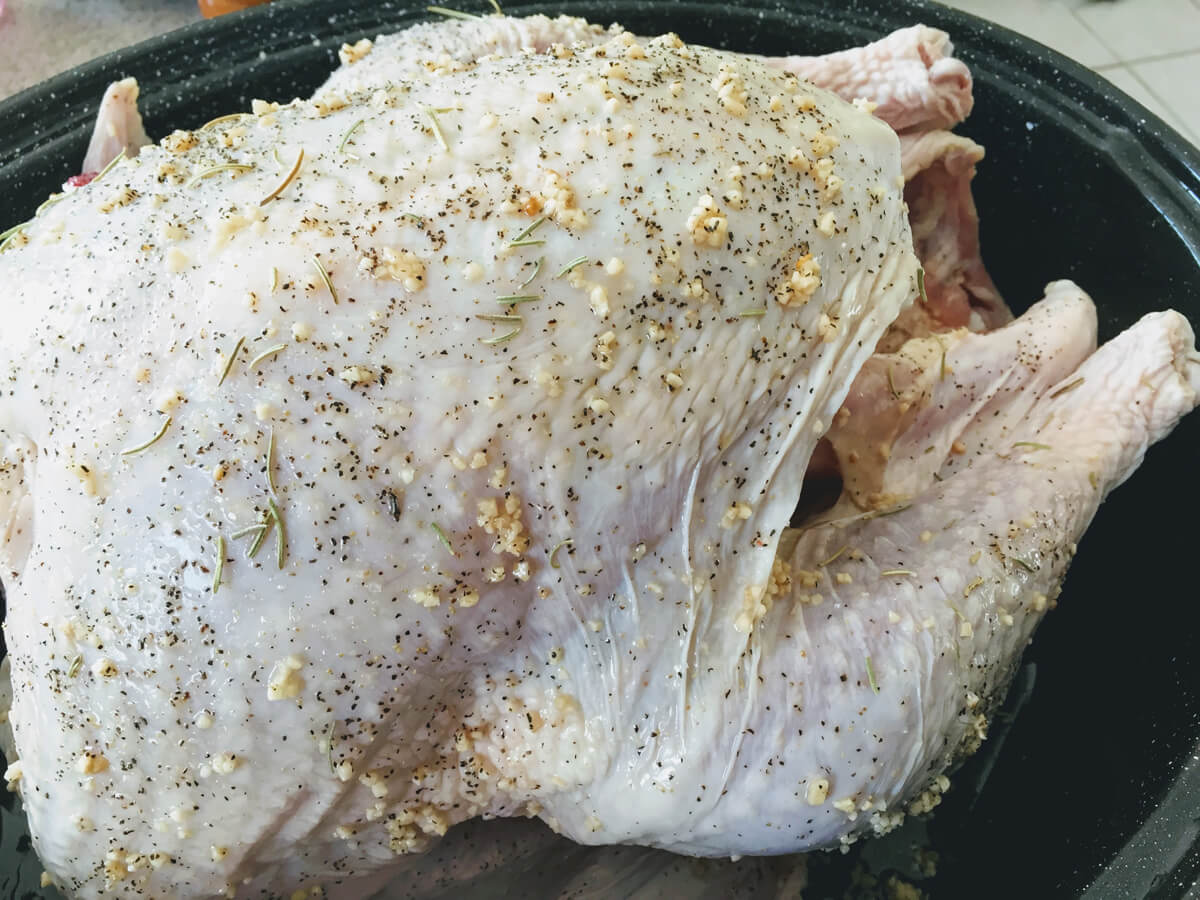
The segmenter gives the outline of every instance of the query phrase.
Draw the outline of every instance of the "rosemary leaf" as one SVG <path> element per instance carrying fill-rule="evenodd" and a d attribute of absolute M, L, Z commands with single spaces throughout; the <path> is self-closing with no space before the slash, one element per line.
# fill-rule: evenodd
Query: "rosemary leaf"
<path fill-rule="evenodd" d="M 142 452 L 156 443 L 166 432 L 172 422 L 172 416 L 166 416 L 158 430 L 150 439 L 139 445 L 120 451 L 121 455 L 126 456 L 134 455 Z"/>
<path fill-rule="evenodd" d="M 480 16 L 457 10 L 450 9 L 438 6 L 427 6 L 425 11 L 435 14 L 444 16 L 450 18 L 456 18 L 472 20 L 481 18 Z"/>
<path fill-rule="evenodd" d="M 454 550 L 449 539 L 441 526 L 436 523 L 431 523 L 431 528 L 436 534 L 439 540 L 453 557 L 457 558 L 458 554 Z"/>
<path fill-rule="evenodd" d="M 578 266 L 587 262 L 589 258 L 586 256 L 580 256 L 567 263 L 555 276 L 556 279 L 564 276 Z"/>
<path fill-rule="evenodd" d="M 437 114 L 436 110 L 430 107 L 423 107 L 423 110 L 430 119 L 435 136 L 444 151 L 449 152 L 450 148 L 442 129 Z"/>
<path fill-rule="evenodd" d="M 210 177 L 223 171 L 233 171 L 239 173 L 251 171 L 255 168 L 253 165 L 227 163 L 214 166 L 204 170 L 192 177 L 185 185 L 186 188 L 191 188 L 201 181 Z"/>
<path fill-rule="evenodd" d="M 118 163 L 126 158 L 124 148 L 94 177 L 90 183 L 94 184 L 102 180 Z"/>
<path fill-rule="evenodd" d="M 1015 556 L 1007 556 L 1010 560 L 1024 568 L 1027 572 L 1034 573 L 1038 571 L 1037 567 L 1034 566 L 1023 558 Z"/>
<path fill-rule="evenodd" d="M 339 145 L 338 152 L 346 155 L 350 158 L 356 160 L 360 158 L 352 153 L 346 153 L 346 146 L 352 137 L 355 131 L 364 124 L 365 119 L 359 119 L 346 131 Z"/>
<path fill-rule="evenodd" d="M 504 334 L 496 337 L 486 338 L 480 338 L 478 342 L 488 345 L 495 345 L 504 343 L 512 339 L 521 331 L 521 327 L 519 326 Z"/>
<path fill-rule="evenodd" d="M 549 555 L 549 563 L 553 569 L 559 569 L 560 567 L 559 563 L 557 562 L 556 555 L 560 548 L 566 545 L 573 545 L 573 539 L 564 539 L 554 546 Z"/>
<path fill-rule="evenodd" d="M 506 295 L 496 298 L 497 302 L 504 305 L 512 305 L 527 302 L 533 302 L 541 300 L 540 295 Z"/>
<path fill-rule="evenodd" d="M 738 314 L 739 318 L 761 317 L 765 315 L 767 311 L 765 307 L 761 307 L 759 308 L 753 308 L 744 310 Z"/>
<path fill-rule="evenodd" d="M 286 534 L 284 522 L 279 510 L 273 498 L 268 497 L 268 502 L 270 513 L 276 527 L 276 546 L 277 566 L 280 570 L 284 569 L 286 553 Z"/>
<path fill-rule="evenodd" d="M 274 434 L 273 426 L 269 432 L 268 444 L 266 454 L 266 478 L 269 491 L 272 494 L 276 494 L 276 490 L 273 479 Z"/>
<path fill-rule="evenodd" d="M 869 683 L 874 693 L 878 694 L 879 690 L 874 671 L 871 658 L 868 654 L 865 658 L 865 664 Z"/>
<path fill-rule="evenodd" d="M 31 220 L 12 227 L 0 235 L 0 252 L 4 252 L 7 248 L 26 227 L 31 224 Z"/>
<path fill-rule="evenodd" d="M 238 120 L 249 115 L 248 113 L 232 113 L 215 118 L 201 126 L 197 131 L 203 131 L 222 123 L 229 121 Z"/>
<path fill-rule="evenodd" d="M 295 163 L 282 182 L 258 204 L 263 207 L 282 193 L 296 176 L 300 169 L 304 159 L 304 149 L 300 147 Z"/>
<path fill-rule="evenodd" d="M 261 524 L 256 539 L 252 543 L 247 554 L 248 558 L 253 559 L 259 551 L 267 536 L 272 529 L 273 522 L 269 519 Z"/>
<path fill-rule="evenodd" d="M 286 348 L 287 343 L 281 343 L 268 348 L 264 350 L 254 357 L 246 367 L 248 371 L 254 370 L 260 362 L 280 352 Z"/>
<path fill-rule="evenodd" d="M 527 238 L 541 225 L 546 221 L 547 216 L 540 216 L 513 238 L 512 238 L 509 245 L 514 245 L 518 242 Z"/>
<path fill-rule="evenodd" d="M 1013 443 L 1012 447 L 1025 447 L 1034 450 L 1052 450 L 1051 446 L 1047 444 L 1029 441 L 1019 441 Z"/>
<path fill-rule="evenodd" d="M 212 588 L 213 595 L 215 596 L 219 590 L 221 584 L 223 572 L 225 552 L 225 544 L 223 535 L 217 534 L 217 549 L 216 553 L 217 557 Z"/>
<path fill-rule="evenodd" d="M 1083 384 L 1085 379 L 1081 376 L 1052 392 L 1049 396 L 1050 399 L 1055 398 L 1072 390 Z"/>
<path fill-rule="evenodd" d="M 523 281 L 517 286 L 524 288 L 534 280 L 538 274 L 545 260 L 544 256 L 538 258 L 535 263 L 532 273 Z"/>
<path fill-rule="evenodd" d="M 218 387 L 222 384 L 228 375 L 244 343 L 245 337 L 239 337 L 228 359 L 218 382 Z"/>
<path fill-rule="evenodd" d="M 338 295 L 327 272 L 316 255 L 311 256 L 312 262 L 324 284 L 328 290 L 335 304 L 339 303 Z"/>
<path fill-rule="evenodd" d="M 831 564 L 841 557 L 844 552 L 848 549 L 848 545 L 844 545 L 830 557 L 817 565 L 818 568 L 823 568 Z"/>

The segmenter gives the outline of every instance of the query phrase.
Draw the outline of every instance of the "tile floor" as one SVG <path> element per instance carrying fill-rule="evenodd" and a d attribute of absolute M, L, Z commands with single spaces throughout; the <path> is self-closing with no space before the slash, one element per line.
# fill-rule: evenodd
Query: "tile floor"
<path fill-rule="evenodd" d="M 1200 145 L 1200 0 L 945 0 L 952 5 L 1028 35 L 1104 74 L 1117 86 L 1148 107 L 1194 143 Z M 8 8 L 0 22 L 0 98 L 93 56 L 198 19 L 194 0 L 1 0 Z"/>
<path fill-rule="evenodd" d="M 1200 146 L 1200 0 L 942 0 L 953 6 L 1023 33 L 1096 70 L 1163 119 L 1192 142 Z"/>

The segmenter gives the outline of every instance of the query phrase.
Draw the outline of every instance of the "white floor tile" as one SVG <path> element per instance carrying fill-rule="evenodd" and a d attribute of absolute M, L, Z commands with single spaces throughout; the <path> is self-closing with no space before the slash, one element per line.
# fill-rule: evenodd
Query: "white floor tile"
<path fill-rule="evenodd" d="M 1190 0 L 1108 0 L 1105 2 L 1093 2 L 1077 9 L 1074 14 L 1098 35 L 1103 42 L 1115 53 L 1120 61 L 1126 62 L 1173 53 L 1200 49 L 1200 8 Z"/>
<path fill-rule="evenodd" d="M 1122 91 L 1141 103 L 1161 118 L 1169 125 L 1194 142 L 1197 138 L 1195 130 L 1171 109 L 1127 66 L 1119 65 L 1104 70 L 1100 73 Z"/>
<path fill-rule="evenodd" d="M 951 0 L 950 5 L 987 19 L 1028 36 L 1088 66 L 1106 65 L 1118 62 L 1116 55 L 1079 20 L 1068 3 L 1057 0 Z"/>
<path fill-rule="evenodd" d="M 1144 81 L 1158 98 L 1166 105 L 1183 124 L 1193 141 L 1200 144 L 1200 52 L 1162 60 L 1139 63 L 1131 66 L 1131 71 Z"/>

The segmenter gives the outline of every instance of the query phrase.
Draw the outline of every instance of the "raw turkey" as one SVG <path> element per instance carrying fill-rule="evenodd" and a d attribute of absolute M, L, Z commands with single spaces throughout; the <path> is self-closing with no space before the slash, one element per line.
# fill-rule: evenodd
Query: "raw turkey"
<path fill-rule="evenodd" d="M 314 98 L 173 134 L 49 206 L 11 237 L 0 261 L 10 291 L 0 341 L 0 519 L 17 760 L 9 767 L 47 871 L 70 896 L 365 896 L 468 818 L 534 816 L 582 844 L 634 843 L 698 855 L 773 854 L 849 843 L 936 806 L 953 763 L 978 746 L 1022 648 L 1054 597 L 1075 543 L 1103 498 L 1197 400 L 1192 332 L 1177 313 L 1156 314 L 1094 353 L 1094 309 L 1079 288 L 1062 281 L 1015 323 L 974 261 L 978 241 L 932 241 L 949 259 L 923 322 L 877 354 L 876 344 L 920 292 L 899 128 L 943 129 L 964 112 L 958 66 L 905 66 L 945 74 L 959 99 L 946 115 L 940 92 L 879 94 L 879 108 L 935 111 L 891 123 L 854 104 L 757 58 L 587 27 L 522 54 L 521 20 L 489 19 L 494 51 L 451 52 L 467 27 L 453 22 L 422 32 L 404 79 L 324 89 Z M 815 445 L 829 433 L 847 496 L 798 530 L 789 525 Z M 938 162 L 965 186 L 975 151 L 943 139 L 913 174 Z M 929 221 L 972 230 L 974 213 L 956 193 Z M 344 48 L 349 70 L 372 59 L 370 42 Z"/>

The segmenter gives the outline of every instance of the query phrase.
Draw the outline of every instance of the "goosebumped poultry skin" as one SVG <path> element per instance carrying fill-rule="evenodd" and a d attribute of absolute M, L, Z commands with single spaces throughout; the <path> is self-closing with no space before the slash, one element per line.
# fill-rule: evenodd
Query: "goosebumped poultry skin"
<path fill-rule="evenodd" d="M 11 463 L 4 511 L 17 538 L 6 549 L 14 733 L 21 758 L 13 768 L 46 869 L 74 896 L 209 895 L 248 882 L 276 892 L 363 878 L 471 816 L 535 813 L 580 842 L 638 841 L 726 853 L 773 847 L 742 810 L 754 783 L 723 792 L 721 771 L 736 755 L 724 707 L 746 699 L 747 587 L 766 585 L 812 449 L 883 330 L 916 291 L 916 263 L 903 207 L 898 139 L 880 120 L 753 60 L 658 38 L 643 44 L 621 35 L 603 51 L 494 59 L 358 99 L 301 104 L 169 139 L 43 211 L 0 259 L 13 285 L 0 352 L 10 389 L 0 407 Z M 674 782 L 702 801 L 679 804 Z M 808 224 L 831 216 L 832 235 Z"/>

